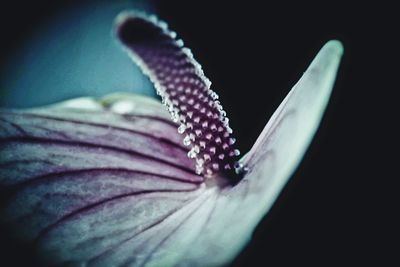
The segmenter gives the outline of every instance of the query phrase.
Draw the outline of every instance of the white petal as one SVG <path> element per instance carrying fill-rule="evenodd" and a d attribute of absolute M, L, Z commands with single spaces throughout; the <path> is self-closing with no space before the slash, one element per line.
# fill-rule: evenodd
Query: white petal
<path fill-rule="evenodd" d="M 338 41 L 329 41 L 320 51 L 302 77 L 289 93 L 275 112 L 253 147 L 243 160 L 243 164 L 249 168 L 249 172 L 237 187 L 245 187 L 248 192 L 244 206 L 248 210 L 247 215 L 254 214 L 254 225 L 261 219 L 271 206 L 281 190 L 295 170 L 305 153 L 319 125 L 331 93 L 343 51 L 342 44 Z"/>

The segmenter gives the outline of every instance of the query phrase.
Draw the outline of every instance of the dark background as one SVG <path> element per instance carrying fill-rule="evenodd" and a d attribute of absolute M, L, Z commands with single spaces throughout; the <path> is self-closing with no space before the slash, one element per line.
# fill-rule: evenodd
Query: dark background
<path fill-rule="evenodd" d="M 241 151 L 248 151 L 267 121 L 286 94 L 299 78 L 322 45 L 330 39 L 338 39 L 343 42 L 345 52 L 331 100 L 320 128 L 303 161 L 269 213 L 259 225 L 250 244 L 238 257 L 232 266 L 292 266 L 330 266 L 353 265 L 394 266 L 399 264 L 398 227 L 394 221 L 399 209 L 397 181 L 400 177 L 398 173 L 392 170 L 399 158 L 395 125 L 399 123 L 396 91 L 400 89 L 397 81 L 400 69 L 397 55 L 399 47 L 396 43 L 399 31 L 396 9 L 381 2 L 373 4 L 353 4 L 337 1 L 320 1 L 320 3 L 271 1 L 171 1 L 153 0 L 153 9 L 185 41 L 185 45 L 190 48 L 212 82 L 214 90 L 218 92 L 236 134 Z M 48 18 L 73 5 L 79 5 L 79 1 L 38 1 L 2 4 L 0 26 L 2 38 L 0 54 L 2 59 L 7 59 L 29 33 Z"/>

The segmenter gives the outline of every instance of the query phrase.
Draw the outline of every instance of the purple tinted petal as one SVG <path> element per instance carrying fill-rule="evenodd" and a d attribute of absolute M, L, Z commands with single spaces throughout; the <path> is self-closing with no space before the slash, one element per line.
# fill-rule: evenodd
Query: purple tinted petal
<path fill-rule="evenodd" d="M 187 151 L 176 139 L 179 135 L 174 124 L 166 121 L 163 114 L 167 114 L 159 103 L 147 106 L 148 113 L 143 109 L 138 111 L 139 115 L 132 110 L 128 113 L 118 114 L 113 111 L 120 102 L 114 97 L 104 99 L 106 108 L 91 99 L 87 103 L 90 108 L 76 108 L 85 101 L 78 100 L 46 108 L 32 109 L 28 111 L 0 111 L 1 128 L 0 133 L 0 186 L 3 192 L 9 193 L 5 207 L 1 212 L 1 218 L 3 222 L 13 227 L 18 238 L 25 242 L 33 242 L 47 259 L 59 263 L 66 261 L 84 261 L 100 255 L 109 249 L 157 225 L 195 199 L 202 191 L 203 178 L 195 174 L 193 163 L 186 156 Z M 140 106 L 142 98 L 124 97 L 121 101 L 130 101 L 131 107 Z"/>
<path fill-rule="evenodd" d="M 2 146 L 3 156 L 0 164 L 7 168 L 1 168 L 0 172 L 6 172 L 0 181 L 3 184 L 24 181 L 33 173 L 37 176 L 71 169 L 88 168 L 101 168 L 106 163 L 106 167 L 133 169 L 148 172 L 155 170 L 157 174 L 168 175 L 185 180 L 201 182 L 202 178 L 191 173 L 193 169 L 193 164 L 186 156 L 187 150 L 179 143 L 179 136 L 174 125 L 161 119 L 156 119 L 142 115 L 136 116 L 132 113 L 128 116 L 122 116 L 106 109 L 99 111 L 80 111 L 59 107 L 54 107 L 40 110 L 2 112 L 0 117 L 2 124 L 0 131 L 0 145 Z M 18 165 L 23 158 L 25 165 Z M 162 107 L 158 104 L 158 109 L 163 113 Z M 46 168 L 39 164 L 38 163 L 45 164 Z"/>
<path fill-rule="evenodd" d="M 1 215 L 3 221 L 13 226 L 20 239 L 33 243 L 46 260 L 56 265 L 117 266 L 221 266 L 230 262 L 251 237 L 253 230 L 272 204 L 280 190 L 300 160 L 317 127 L 329 97 L 341 54 L 341 46 L 336 42 L 330 42 L 323 48 L 302 78 L 289 94 L 273 116 L 254 147 L 242 162 L 250 169 L 237 186 L 217 184 L 226 177 L 205 180 L 195 174 L 193 163 L 185 157 L 187 152 L 180 142 L 179 135 L 160 104 L 136 97 L 120 96 L 109 97 L 99 102 L 88 99 L 73 100 L 59 105 L 22 111 L 4 111 L 0 113 L 1 124 L 0 131 L 0 188 L 9 193 Z"/>
<path fill-rule="evenodd" d="M 120 266 L 124 266 L 128 265 L 133 266 L 172 266 L 183 263 L 182 259 L 187 251 L 191 248 L 194 241 L 201 234 L 199 231 L 211 210 L 215 201 L 215 192 L 204 191 L 202 195 L 190 202 L 184 207 L 164 220 L 159 224 L 135 236 L 116 246 L 111 247 L 106 253 L 94 258 L 89 261 L 89 266 L 108 266 L 113 265 Z M 197 263 L 193 260 L 189 266 L 193 266 Z"/>

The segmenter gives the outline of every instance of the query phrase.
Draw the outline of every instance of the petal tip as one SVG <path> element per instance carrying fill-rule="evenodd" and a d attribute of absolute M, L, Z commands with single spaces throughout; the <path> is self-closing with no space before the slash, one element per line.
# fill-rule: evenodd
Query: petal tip
<path fill-rule="evenodd" d="M 343 54 L 344 50 L 344 48 L 342 42 L 338 40 L 330 40 L 325 44 L 323 48 L 325 50 L 329 50 L 331 54 L 332 53 L 337 55 L 340 56 Z"/>

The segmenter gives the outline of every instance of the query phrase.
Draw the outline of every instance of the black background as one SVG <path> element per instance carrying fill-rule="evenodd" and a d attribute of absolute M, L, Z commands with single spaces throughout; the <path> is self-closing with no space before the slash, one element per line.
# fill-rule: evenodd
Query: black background
<path fill-rule="evenodd" d="M 234 262 L 233 266 L 308 266 L 351 265 L 394 266 L 399 264 L 397 228 L 395 222 L 395 216 L 399 211 L 396 182 L 400 174 L 391 170 L 399 159 L 397 149 L 395 127 L 399 120 L 396 93 L 400 88 L 397 81 L 400 69 L 397 54 L 399 47 L 396 42 L 399 31 L 396 9 L 381 2 L 373 4 L 353 4 L 337 1 L 303 2 L 263 1 L 171 1 L 153 0 L 153 4 L 158 15 L 170 25 L 192 50 L 219 94 L 237 137 L 241 151 L 248 151 L 267 121 L 286 94 L 299 78 L 322 45 L 331 38 L 343 41 L 345 52 L 331 100 L 320 128 L 303 161 L 269 213 L 256 229 L 253 240 Z M 9 3 L 1 5 L 1 58 L 5 59 L 16 45 L 37 25 L 68 6 L 79 5 L 78 1 L 40 1 Z"/>

